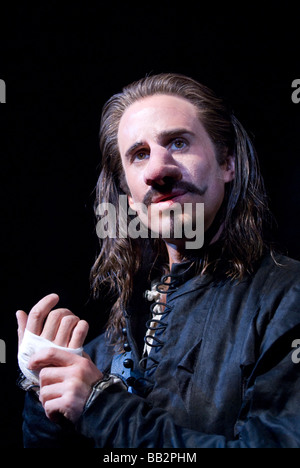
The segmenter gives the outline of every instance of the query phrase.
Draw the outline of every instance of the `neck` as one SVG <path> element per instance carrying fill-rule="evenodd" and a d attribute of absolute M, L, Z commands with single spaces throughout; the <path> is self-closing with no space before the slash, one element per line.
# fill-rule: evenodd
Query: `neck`
<path fill-rule="evenodd" d="M 171 270 L 173 264 L 176 263 L 182 263 L 184 259 L 184 253 L 180 247 L 176 244 L 173 244 L 169 242 L 166 242 L 165 241 L 169 259 L 169 269 Z"/>
<path fill-rule="evenodd" d="M 181 263 L 185 261 L 189 255 L 195 254 L 195 251 L 187 251 L 185 248 L 185 241 L 182 240 L 179 242 L 174 243 L 170 241 L 165 241 L 169 259 L 169 267 L 171 271 L 173 263 Z M 215 235 L 211 235 L 206 245 L 211 245 L 215 243 L 220 237 L 224 227 L 224 223 L 222 223 L 217 231 Z"/>

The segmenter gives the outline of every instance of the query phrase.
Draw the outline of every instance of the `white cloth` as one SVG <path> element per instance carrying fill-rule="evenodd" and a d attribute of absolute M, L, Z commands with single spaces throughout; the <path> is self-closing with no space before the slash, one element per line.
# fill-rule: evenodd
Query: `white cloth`
<path fill-rule="evenodd" d="M 70 352 L 70 353 L 82 356 L 83 349 L 82 347 L 74 349 L 59 346 L 48 340 L 40 336 L 34 334 L 27 329 L 25 330 L 23 338 L 18 354 L 18 360 L 19 366 L 22 372 L 25 376 L 28 379 L 34 384 L 39 385 L 39 372 L 28 369 L 27 366 L 31 356 L 42 349 L 47 348 L 56 348 Z"/>
<path fill-rule="evenodd" d="M 155 334 L 155 330 L 158 326 L 158 322 L 161 320 L 161 316 L 163 312 L 163 308 L 161 303 L 158 302 L 163 301 L 163 295 L 159 292 L 158 292 L 156 288 L 156 284 L 154 284 L 151 290 L 147 290 L 145 293 L 145 298 L 150 302 L 154 300 L 157 304 L 153 307 L 153 311 L 150 325 L 146 333 L 147 342 L 146 340 L 145 343 L 143 353 L 144 356 L 149 356 L 152 348 L 153 341 L 153 337 Z"/>

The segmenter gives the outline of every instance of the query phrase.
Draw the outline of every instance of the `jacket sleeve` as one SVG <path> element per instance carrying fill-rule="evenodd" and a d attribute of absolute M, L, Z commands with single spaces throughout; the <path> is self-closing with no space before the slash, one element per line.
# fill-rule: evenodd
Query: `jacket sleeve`
<path fill-rule="evenodd" d="M 78 448 L 94 447 L 94 440 L 88 440 L 82 435 L 77 433 L 73 424 L 62 418 L 60 424 L 55 424 L 48 419 L 42 406 L 34 392 L 30 391 L 25 393 L 25 400 L 23 412 L 23 443 L 25 448 L 73 448 L 75 444 Z M 100 369 L 104 370 L 110 367 L 112 356 L 112 349 L 107 346 L 103 333 L 96 338 L 85 346 L 85 350 Z"/>
<path fill-rule="evenodd" d="M 93 441 L 87 439 L 76 432 L 73 424 L 62 418 L 61 424 L 56 424 L 50 421 L 46 416 L 43 407 L 33 392 L 27 392 L 25 396 L 25 401 L 23 413 L 23 442 L 24 448 L 73 448 L 74 446 L 82 448 L 86 448 L 93 447 Z"/>
<path fill-rule="evenodd" d="M 54 424 L 47 419 L 42 406 L 33 394 L 27 393 L 23 416 L 24 447 L 33 448 L 67 447 L 72 446 L 104 448 L 104 447 L 125 448 L 145 447 L 150 448 L 260 448 L 300 448 L 300 407 L 299 403 L 300 385 L 300 363 L 297 365 L 300 355 L 296 348 L 291 349 L 291 344 L 296 336 L 300 336 L 300 327 L 298 326 L 278 338 L 264 353 L 245 383 L 244 399 L 239 418 L 236 425 L 236 439 L 227 441 L 224 436 L 216 434 L 205 434 L 175 425 L 170 414 L 159 408 L 153 408 L 143 398 L 127 392 L 114 385 L 104 390 L 87 410 L 82 415 L 75 430 L 74 426 L 66 422 L 62 425 Z M 289 352 L 282 358 L 282 351 L 289 348 Z"/>
<path fill-rule="evenodd" d="M 235 440 L 226 440 L 223 435 L 201 433 L 175 425 L 170 415 L 162 409 L 151 407 L 145 400 L 114 385 L 103 391 L 80 419 L 75 432 L 74 426 L 66 421 L 63 425 L 54 424 L 47 419 L 42 406 L 32 394 L 28 393 L 25 400 L 23 429 L 24 437 L 24 446 L 30 448 L 53 448 L 82 447 L 106 447 L 123 448 L 127 447 L 168 448 L 283 448 L 300 448 L 300 407 L 299 403 L 300 381 L 300 364 L 294 363 L 290 354 L 270 368 L 269 359 L 278 352 L 273 347 L 257 367 L 257 376 L 250 378 L 239 420 L 236 426 L 237 435 Z M 263 366 L 267 366 L 268 370 L 261 372 Z M 277 346 L 283 346 L 280 341 Z M 296 353 L 295 348 L 292 353 Z"/>
<path fill-rule="evenodd" d="M 32 396 L 27 395 L 25 408 L 24 427 L 25 445 L 29 447 L 56 447 L 87 443 L 94 447 L 101 448 L 109 447 L 114 448 L 227 448 L 300 448 L 300 407 L 299 403 L 300 385 L 300 350 L 291 346 L 300 339 L 299 289 L 294 289 L 278 304 L 276 312 L 256 323 L 256 330 L 265 328 L 260 343 L 258 355 L 243 372 L 243 396 L 241 410 L 235 426 L 235 439 L 227 440 L 222 434 L 207 434 L 176 425 L 171 415 L 161 408 L 151 406 L 146 399 L 127 392 L 115 384 L 103 391 L 82 415 L 75 428 L 68 425 L 63 427 L 54 425 L 48 421 L 41 405 Z"/>
<path fill-rule="evenodd" d="M 287 324 L 286 331 L 282 333 L 281 320 L 275 320 L 274 325 L 266 335 L 261 355 L 244 382 L 244 396 L 240 414 L 235 426 L 235 440 L 227 440 L 224 436 L 216 434 L 206 434 L 175 425 L 171 415 L 162 409 L 151 407 L 147 401 L 136 395 L 128 393 L 116 386 L 112 386 L 103 391 L 79 420 L 77 427 L 81 434 L 94 440 L 95 447 L 131 448 L 129 447 L 167 448 L 300 448 L 300 407 L 299 403 L 300 385 L 300 365 L 295 362 L 297 350 L 290 347 L 295 339 L 300 336 L 300 325 Z"/>
<path fill-rule="evenodd" d="M 240 411 L 235 424 L 233 440 L 228 440 L 221 434 L 207 434 L 176 425 L 173 418 L 162 408 L 152 407 L 145 399 L 114 386 L 107 388 L 82 415 L 77 426 L 79 432 L 92 439 L 97 447 L 108 447 L 123 448 L 127 447 L 172 448 L 300 448 L 300 349 L 295 348 L 300 342 L 300 312 L 299 307 L 300 287 L 298 274 L 293 277 L 291 282 L 285 281 L 285 271 L 282 271 L 283 278 L 274 285 L 276 300 L 265 294 L 258 309 L 254 324 L 254 336 L 250 333 L 244 344 L 245 350 L 249 339 L 249 349 L 253 349 L 254 342 L 256 350 L 253 356 L 249 352 L 245 361 L 241 355 L 242 395 Z"/>

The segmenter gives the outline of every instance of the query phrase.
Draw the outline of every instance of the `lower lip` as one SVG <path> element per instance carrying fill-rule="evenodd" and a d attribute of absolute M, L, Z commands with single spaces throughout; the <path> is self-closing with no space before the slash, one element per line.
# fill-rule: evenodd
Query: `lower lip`
<path fill-rule="evenodd" d="M 174 204 L 176 203 L 180 203 L 181 199 L 182 198 L 184 194 L 180 195 L 179 195 L 172 198 L 156 202 L 155 205 L 159 207 L 160 208 L 165 208 L 169 207 Z"/>

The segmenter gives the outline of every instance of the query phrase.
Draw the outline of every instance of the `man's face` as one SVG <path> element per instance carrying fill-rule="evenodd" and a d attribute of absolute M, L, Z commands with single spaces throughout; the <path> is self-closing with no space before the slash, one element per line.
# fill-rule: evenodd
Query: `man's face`
<path fill-rule="evenodd" d="M 168 210 L 176 203 L 182 206 L 186 203 L 204 203 L 204 217 L 205 231 L 210 226 L 223 201 L 225 184 L 234 178 L 234 167 L 233 158 L 228 158 L 227 162 L 221 167 L 217 162 L 214 145 L 199 119 L 196 107 L 184 98 L 167 95 L 154 95 L 140 100 L 131 105 L 124 113 L 119 124 L 118 137 L 119 148 L 126 179 L 130 194 L 128 198 L 130 207 L 138 212 L 141 220 L 147 225 L 155 219 L 161 218 L 161 214 Z M 147 206 L 147 213 L 142 213 L 138 206 L 142 203 Z"/>

